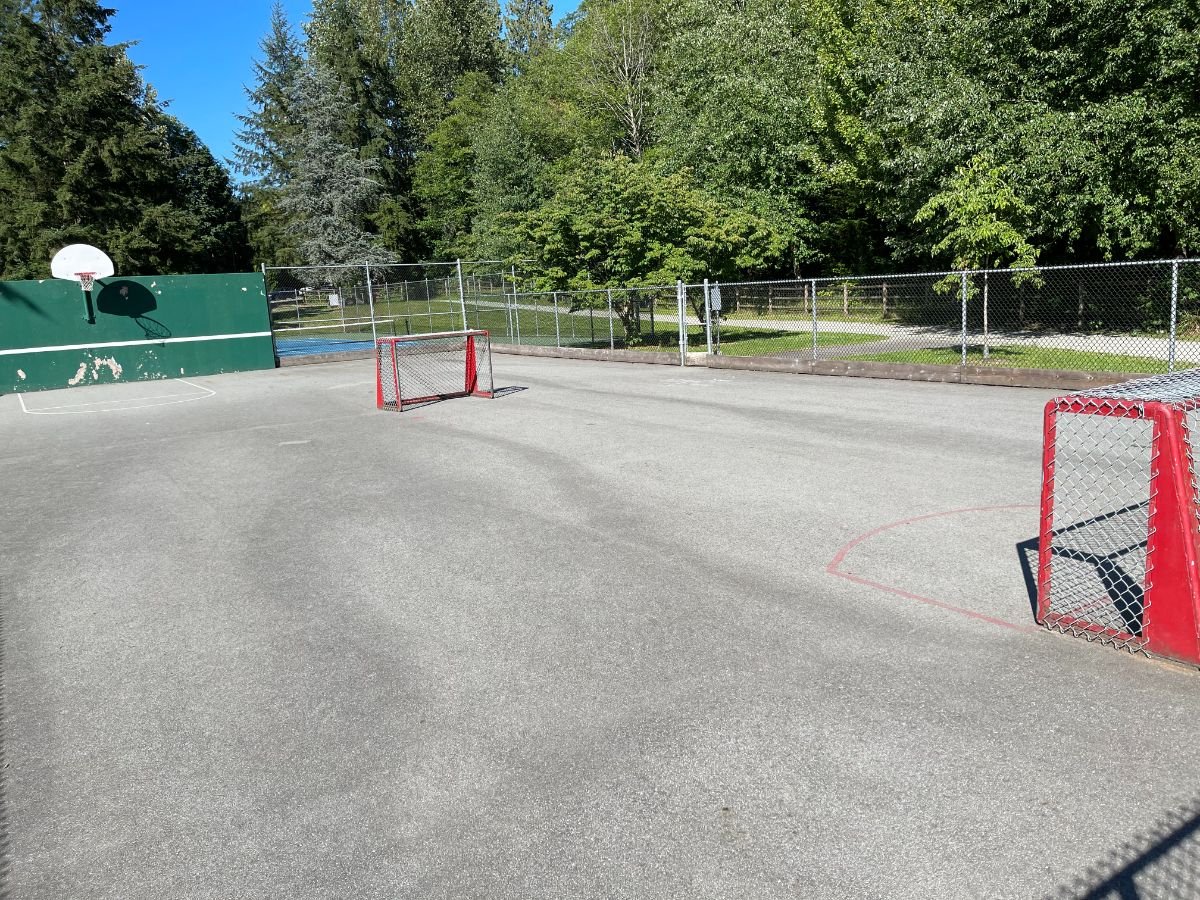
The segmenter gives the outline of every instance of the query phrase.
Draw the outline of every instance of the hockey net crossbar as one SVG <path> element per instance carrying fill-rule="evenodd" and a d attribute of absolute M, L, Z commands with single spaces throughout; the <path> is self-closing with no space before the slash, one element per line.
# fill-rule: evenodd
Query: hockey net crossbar
<path fill-rule="evenodd" d="M 1052 399 L 1045 408 L 1037 613 L 1038 621 L 1048 627 L 1099 642 L 1200 665 L 1200 573 L 1200 486 L 1195 463 L 1196 441 L 1200 439 L 1200 371 L 1184 371 Z"/>
<path fill-rule="evenodd" d="M 487 330 L 464 330 L 377 338 L 376 343 L 377 383 L 377 406 L 381 409 L 402 410 L 413 405 L 462 396 L 490 397 L 494 396 L 490 336 Z"/>

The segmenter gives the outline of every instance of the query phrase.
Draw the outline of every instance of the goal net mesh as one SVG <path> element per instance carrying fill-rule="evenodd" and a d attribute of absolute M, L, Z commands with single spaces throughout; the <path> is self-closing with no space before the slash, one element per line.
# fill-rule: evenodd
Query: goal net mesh
<path fill-rule="evenodd" d="M 382 338 L 377 343 L 377 360 L 379 405 L 384 408 L 399 409 L 412 404 L 465 395 L 492 396 L 493 382 L 489 336 L 485 331 Z"/>
<path fill-rule="evenodd" d="M 1168 522 L 1160 520 L 1160 494 L 1185 496 L 1189 521 L 1197 517 L 1199 484 L 1193 459 L 1193 438 L 1200 426 L 1200 373 L 1190 371 L 1134 381 L 1087 393 L 1057 398 L 1048 406 L 1047 453 L 1043 503 L 1043 569 L 1039 591 L 1039 617 L 1052 628 L 1133 650 L 1146 649 L 1157 562 L 1162 552 L 1182 552 L 1167 545 Z M 1186 484 L 1172 484 L 1168 472 L 1183 472 Z M 1182 457 L 1167 465 L 1163 453 Z"/>

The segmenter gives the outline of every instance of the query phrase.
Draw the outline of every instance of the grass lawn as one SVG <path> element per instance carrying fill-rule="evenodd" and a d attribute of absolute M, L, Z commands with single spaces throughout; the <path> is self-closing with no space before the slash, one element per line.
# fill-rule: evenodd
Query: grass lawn
<path fill-rule="evenodd" d="M 1035 346 L 999 346 L 989 348 L 989 359 L 983 359 L 981 345 L 968 345 L 967 365 L 990 365 L 1018 368 L 1040 368 L 1127 373 L 1159 374 L 1168 372 L 1166 360 L 1146 357 L 1081 351 Z M 844 357 L 871 361 L 942 365 L 961 365 L 961 349 L 954 347 L 942 347 Z M 1190 368 L 1195 364 L 1176 360 L 1176 368 Z"/>
<path fill-rule="evenodd" d="M 812 333 L 775 331 L 756 329 L 733 329 L 722 327 L 720 337 L 720 354 L 732 356 L 754 356 L 793 351 L 812 351 Z M 817 347 L 841 346 L 878 341 L 878 336 L 838 332 L 818 332 Z"/>
<path fill-rule="evenodd" d="M 812 351 L 812 333 L 759 329 L 747 329 L 722 327 L 720 334 L 720 354 L 732 356 L 759 356 L 778 353 Z M 642 343 L 629 349 L 642 349 L 652 351 L 678 351 L 678 331 L 672 322 L 671 330 L 642 335 Z M 819 332 L 818 337 L 818 346 L 838 346 L 877 341 L 878 336 L 835 332 Z M 703 328 L 691 327 L 688 331 L 688 346 L 691 351 L 703 350 L 707 345 Z M 714 330 L 714 349 L 717 344 L 717 336 Z"/>

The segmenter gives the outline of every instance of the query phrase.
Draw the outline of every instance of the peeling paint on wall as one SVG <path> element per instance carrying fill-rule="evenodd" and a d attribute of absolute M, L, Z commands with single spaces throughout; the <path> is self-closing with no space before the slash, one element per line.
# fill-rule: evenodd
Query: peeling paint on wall
<path fill-rule="evenodd" d="M 123 372 L 123 368 L 113 356 L 105 359 L 97 358 L 93 360 L 93 369 L 92 376 L 93 380 L 97 380 L 101 368 L 108 368 L 115 379 L 119 380 Z"/>
<path fill-rule="evenodd" d="M 104 309 L 98 309 L 94 325 L 79 316 L 77 284 L 55 280 L 5 282 L 5 293 L 29 302 L 13 304 L 0 303 L 0 350 L 7 354 L 1 357 L 0 393 L 80 387 L 112 383 L 274 367 L 264 283 L 260 272 L 193 276 L 131 276 L 109 286 Z M 123 312 L 139 290 L 143 301 L 152 304 L 144 322 Z M 150 339 L 161 332 L 174 340 L 159 344 Z"/>

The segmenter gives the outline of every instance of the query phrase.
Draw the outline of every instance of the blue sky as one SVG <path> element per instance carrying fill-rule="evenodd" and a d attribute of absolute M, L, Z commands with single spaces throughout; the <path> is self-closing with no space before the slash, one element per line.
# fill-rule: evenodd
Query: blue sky
<path fill-rule="evenodd" d="M 244 86 L 253 81 L 252 64 L 259 55 L 259 43 L 268 30 L 272 0 L 211 0 L 203 4 L 177 4 L 168 0 L 112 0 L 108 5 L 118 10 L 110 21 L 112 28 L 108 42 L 138 41 L 128 52 L 132 60 L 143 68 L 142 77 L 154 87 L 162 100 L 169 101 L 168 110 L 197 132 L 218 159 L 227 160 L 232 154 L 233 139 L 239 124 L 234 116 L 247 110 Z M 311 0 L 284 0 L 284 7 L 294 25 L 299 26 L 311 9 Z M 578 0 L 566 0 L 555 4 L 555 19 L 575 8 Z"/>

